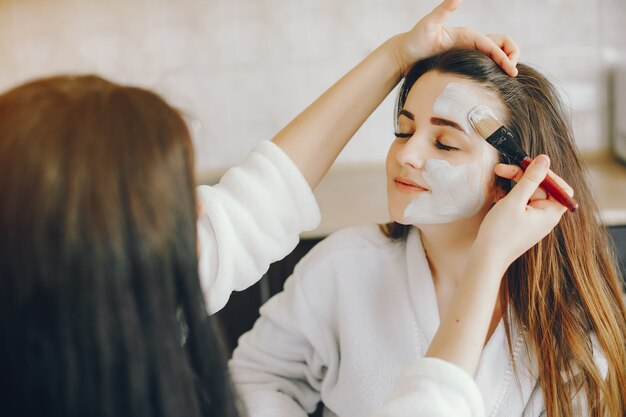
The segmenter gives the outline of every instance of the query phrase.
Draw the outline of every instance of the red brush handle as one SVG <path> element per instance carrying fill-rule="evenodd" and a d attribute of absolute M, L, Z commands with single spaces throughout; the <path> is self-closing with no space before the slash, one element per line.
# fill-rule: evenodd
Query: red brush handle
<path fill-rule="evenodd" d="M 579 206 L 578 202 L 568 195 L 548 174 L 544 180 L 540 185 L 545 191 L 560 203 L 564 205 L 569 211 L 574 212 Z M 526 169 L 532 161 L 531 157 L 526 156 L 518 165 L 525 171 Z"/>

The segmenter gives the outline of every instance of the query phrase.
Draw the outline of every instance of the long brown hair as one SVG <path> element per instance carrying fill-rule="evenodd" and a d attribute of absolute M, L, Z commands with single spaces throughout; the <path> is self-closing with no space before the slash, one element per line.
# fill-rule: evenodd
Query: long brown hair
<path fill-rule="evenodd" d="M 551 168 L 560 175 L 574 188 L 581 208 L 574 214 L 565 214 L 559 224 L 549 235 L 514 262 L 507 271 L 501 295 L 503 303 L 510 306 L 513 317 L 504 318 L 516 320 L 525 333 L 528 347 L 535 352 L 539 369 L 538 382 L 542 388 L 548 417 L 569 417 L 574 415 L 572 404 L 577 394 L 582 392 L 586 397 L 586 416 L 621 416 L 625 414 L 626 382 L 626 313 L 614 257 L 609 245 L 606 231 L 599 223 L 599 214 L 587 184 L 564 108 L 554 87 L 544 76 L 528 66 L 518 64 L 519 75 L 514 78 L 507 76 L 490 58 L 479 52 L 467 50 L 452 50 L 416 63 L 408 74 L 401 87 L 396 105 L 396 115 L 403 107 L 410 89 L 419 77 L 429 71 L 436 71 L 470 79 L 490 89 L 499 96 L 508 109 L 509 119 L 503 121 L 521 142 L 522 147 L 531 155 L 545 154 L 553 156 Z M 597 337 L 598 347 L 606 357 L 609 368 L 605 379 L 593 360 L 592 334 Z M 390 222 L 381 229 L 392 239 L 405 239 L 410 226 Z M 495 184 L 506 192 L 513 184 L 500 178 Z M 510 327 L 506 326 L 510 342 Z"/>
<path fill-rule="evenodd" d="M 142 89 L 117 85 L 95 76 L 49 78 L 33 81 L 0 95 L 0 342 L 0 374 L 6 383 L 0 391 L 0 414 L 20 416 L 237 416 L 235 404 L 215 323 L 207 314 L 201 295 L 196 248 L 196 204 L 193 167 L 194 156 L 189 132 L 181 116 L 156 94 Z"/>

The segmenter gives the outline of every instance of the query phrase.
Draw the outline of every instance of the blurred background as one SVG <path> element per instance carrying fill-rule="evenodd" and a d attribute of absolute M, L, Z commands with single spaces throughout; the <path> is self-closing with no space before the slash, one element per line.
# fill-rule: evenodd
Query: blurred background
<path fill-rule="evenodd" d="M 38 76 L 62 73 L 96 73 L 112 79 L 153 89 L 184 112 L 193 130 L 197 156 L 197 172 L 200 183 L 215 183 L 225 169 L 239 162 L 260 140 L 269 139 L 341 76 L 390 36 L 409 29 L 439 1 L 435 0 L 11 0 L 0 0 L 0 91 Z M 558 86 L 569 109 L 578 147 L 584 154 L 594 195 L 615 241 L 617 254 L 626 269 L 626 166 L 618 161 L 626 161 L 626 0 L 466 0 L 448 23 L 472 27 L 484 33 L 507 33 L 521 47 L 523 61 L 540 70 Z M 393 92 L 360 130 L 316 191 L 322 212 L 322 223 L 318 229 L 304 234 L 300 245 L 287 259 L 272 266 L 265 279 L 248 290 L 234 296 L 221 314 L 231 349 L 239 335 L 256 320 L 258 306 L 281 287 L 297 260 L 324 236 L 346 225 L 387 221 L 384 160 L 393 136 Z"/>
<path fill-rule="evenodd" d="M 157 90 L 194 120 L 199 174 L 211 175 L 240 161 L 259 140 L 268 139 L 342 75 L 390 36 L 407 29 L 437 4 L 435 0 L 107 0 L 0 0 L 0 90 L 31 78 L 54 73 L 97 73 L 121 82 L 136 84 Z M 560 87 L 572 111 L 572 119 L 580 149 L 593 152 L 607 148 L 610 140 L 608 83 L 610 70 L 626 62 L 626 0 L 466 0 L 450 20 L 451 25 L 471 26 L 484 33 L 506 33 L 516 40 L 522 51 L 522 60 L 541 70 Z M 392 100 L 388 99 L 361 130 L 339 159 L 339 164 L 382 163 L 392 136 Z"/>

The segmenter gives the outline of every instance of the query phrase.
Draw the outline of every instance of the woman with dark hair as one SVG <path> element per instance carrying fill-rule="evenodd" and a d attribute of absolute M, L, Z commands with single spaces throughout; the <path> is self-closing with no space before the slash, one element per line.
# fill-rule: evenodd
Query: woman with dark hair
<path fill-rule="evenodd" d="M 594 204 L 564 111 L 554 88 L 540 73 L 520 63 L 517 77 L 509 77 L 485 55 L 466 49 L 454 49 L 416 63 L 406 75 L 397 102 L 395 137 L 387 157 L 388 208 L 393 222 L 383 226 L 360 226 L 337 232 L 318 244 L 296 267 L 283 292 L 266 303 L 254 328 L 240 339 L 229 368 L 251 416 L 304 416 L 323 401 L 326 416 L 378 416 L 412 416 L 418 403 L 421 415 L 560 416 L 622 416 L 626 410 L 626 315 L 614 260 Z M 511 165 L 473 129 L 468 120 L 469 111 L 486 104 L 520 141 L 521 147 L 537 157 L 524 175 L 519 167 Z M 544 154 L 553 156 L 552 167 L 565 181 L 552 174 L 571 195 L 575 189 L 580 209 L 561 218 L 567 209 L 538 187 L 548 171 L 549 159 Z M 453 408 L 470 375 L 477 383 L 476 402 Z M 462 367 L 468 374 L 452 379 L 454 370 L 444 364 Z M 430 375 L 436 389 L 430 391 L 423 376 Z M 434 371 L 434 360 L 446 361 Z"/>
<path fill-rule="evenodd" d="M 94 76 L 48 78 L 30 82 L 0 95 L 0 348 L 0 372 L 5 382 L 0 393 L 2 416 L 235 416 L 239 414 L 227 372 L 214 319 L 207 314 L 221 309 L 232 290 L 242 289 L 259 279 L 269 263 L 287 254 L 297 242 L 298 233 L 317 224 L 319 213 L 311 191 L 353 133 L 400 79 L 413 61 L 455 46 L 478 47 L 514 75 L 517 48 L 507 37 L 485 37 L 465 28 L 446 28 L 441 24 L 460 1 L 447 0 L 409 32 L 392 38 L 363 61 L 277 135 L 272 142 L 261 142 L 245 161 L 227 173 L 216 187 L 194 187 L 193 149 L 189 133 L 179 113 L 154 93 L 138 88 L 118 85 Z"/>
<path fill-rule="evenodd" d="M 238 416 L 226 371 L 214 320 L 207 316 L 201 294 L 196 247 L 196 209 L 192 143 L 184 120 L 157 95 L 142 89 L 120 86 L 94 76 L 46 78 L 20 86 L 0 96 L 0 191 L 3 197 L 0 207 L 0 353 L 4 383 L 0 395 L 4 416 L 136 416 L 213 415 Z"/>

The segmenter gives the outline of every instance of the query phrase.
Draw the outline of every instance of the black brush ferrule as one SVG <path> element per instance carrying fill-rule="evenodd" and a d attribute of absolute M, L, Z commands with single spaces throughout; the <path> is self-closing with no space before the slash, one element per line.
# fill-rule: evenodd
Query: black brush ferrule
<path fill-rule="evenodd" d="M 514 164 L 518 164 L 528 156 L 524 150 L 519 146 L 515 137 L 506 127 L 502 126 L 485 140 L 489 143 Z"/>

